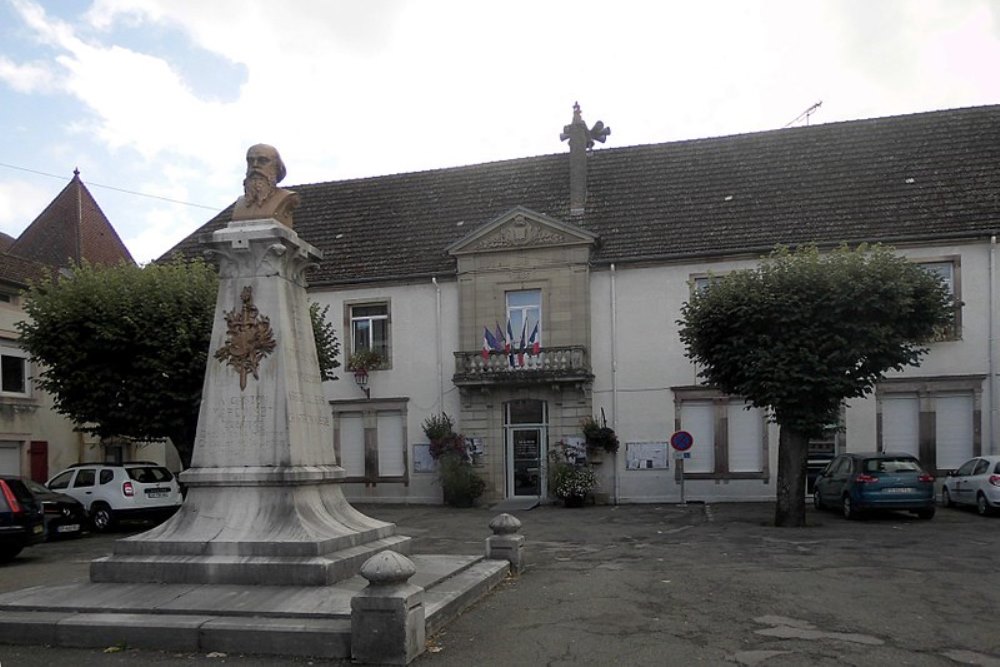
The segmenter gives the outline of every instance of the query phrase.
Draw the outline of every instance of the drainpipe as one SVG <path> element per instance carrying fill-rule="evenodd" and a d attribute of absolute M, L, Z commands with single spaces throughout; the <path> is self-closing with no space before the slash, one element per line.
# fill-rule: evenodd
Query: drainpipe
<path fill-rule="evenodd" d="M 611 368 L 612 390 L 611 394 L 612 412 L 612 428 L 617 432 L 617 356 L 616 349 L 617 327 L 616 280 L 616 268 L 614 262 L 610 266 L 610 294 L 611 316 Z M 616 506 L 619 502 L 619 474 L 618 453 L 613 456 L 613 501 Z"/>
<path fill-rule="evenodd" d="M 1000 398 L 997 393 L 997 329 L 997 319 L 996 304 L 997 296 L 995 287 L 996 277 L 996 257 L 997 239 L 996 235 L 992 235 L 990 239 L 988 271 L 988 290 L 989 344 L 988 357 L 990 380 L 989 384 L 990 402 L 990 454 L 1000 453 L 1000 418 L 998 413 Z"/>
<path fill-rule="evenodd" d="M 441 348 L 443 343 L 441 333 L 442 307 L 441 289 L 436 278 L 432 276 L 432 282 L 434 286 L 435 290 L 436 303 L 435 336 L 437 342 L 436 349 L 436 367 L 438 382 L 438 402 L 441 414 L 445 411 L 445 407 L 443 403 L 444 389 L 444 383 L 443 364 Z"/>

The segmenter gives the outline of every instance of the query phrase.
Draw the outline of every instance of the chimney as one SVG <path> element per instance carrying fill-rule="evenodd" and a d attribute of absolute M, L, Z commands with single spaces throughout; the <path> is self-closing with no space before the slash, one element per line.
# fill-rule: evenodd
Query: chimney
<path fill-rule="evenodd" d="M 563 141 L 569 140 L 570 150 L 570 216 L 582 216 L 585 211 L 587 191 L 587 161 L 589 150 L 593 147 L 595 140 L 604 143 L 612 128 L 604 126 L 603 122 L 598 121 L 590 131 L 582 119 L 580 106 L 577 101 L 573 108 L 573 118 L 571 124 L 565 126 L 559 138 Z"/>

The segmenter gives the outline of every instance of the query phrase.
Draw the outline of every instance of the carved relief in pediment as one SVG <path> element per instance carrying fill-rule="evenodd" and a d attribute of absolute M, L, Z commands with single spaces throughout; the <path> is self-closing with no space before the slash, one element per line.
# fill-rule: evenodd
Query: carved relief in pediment
<path fill-rule="evenodd" d="M 567 240 L 566 236 L 529 219 L 523 215 L 516 215 L 495 233 L 483 239 L 475 246 L 477 250 L 501 249 L 562 243 Z"/>

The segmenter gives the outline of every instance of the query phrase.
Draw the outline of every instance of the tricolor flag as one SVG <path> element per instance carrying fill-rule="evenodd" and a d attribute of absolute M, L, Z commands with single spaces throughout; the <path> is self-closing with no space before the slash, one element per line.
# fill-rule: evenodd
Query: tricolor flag
<path fill-rule="evenodd" d="M 517 357 L 519 367 L 524 367 L 524 356 L 526 349 L 526 318 L 522 324 L 522 329 Z"/>
<path fill-rule="evenodd" d="M 529 339 L 528 344 L 530 346 L 532 355 L 538 355 L 540 352 L 539 329 L 538 331 L 539 323 L 536 321 Z"/>
<path fill-rule="evenodd" d="M 489 327 L 484 326 L 484 332 L 482 352 L 483 361 L 488 360 L 491 351 L 495 350 L 497 346 L 497 342 L 493 335 L 488 328 Z"/>
<path fill-rule="evenodd" d="M 510 320 L 508 319 L 506 327 L 507 329 L 507 335 L 505 341 L 505 351 L 508 355 L 509 366 L 514 368 L 515 362 L 513 345 L 514 343 L 514 337 Z"/>
<path fill-rule="evenodd" d="M 494 348 L 496 352 L 507 352 L 507 341 L 498 322 L 495 322 L 495 337 L 496 347 Z"/>

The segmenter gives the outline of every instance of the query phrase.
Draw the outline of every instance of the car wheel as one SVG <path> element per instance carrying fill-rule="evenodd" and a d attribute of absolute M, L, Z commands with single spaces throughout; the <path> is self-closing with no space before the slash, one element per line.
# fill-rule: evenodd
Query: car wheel
<path fill-rule="evenodd" d="M 91 522 L 96 532 L 107 532 L 113 529 L 114 525 L 114 517 L 111 508 L 107 505 L 103 503 L 95 503 L 91 508 Z"/>
<path fill-rule="evenodd" d="M 845 519 L 858 519 L 858 512 L 854 507 L 850 495 L 844 495 L 842 501 L 842 513 Z"/>
<path fill-rule="evenodd" d="M 976 505 L 977 513 L 981 516 L 986 516 L 991 513 L 991 508 L 984 494 L 980 493 L 977 496 L 977 501 Z"/>
<path fill-rule="evenodd" d="M 923 520 L 928 520 L 932 519 L 935 515 L 935 508 L 926 508 L 928 509 L 918 510 L 916 514 L 919 518 Z"/>
<path fill-rule="evenodd" d="M 23 547 L 21 546 L 10 545 L 8 546 L 0 547 L 0 562 L 7 562 L 12 560 L 22 551 Z"/>
<path fill-rule="evenodd" d="M 816 510 L 823 510 L 823 505 L 821 499 L 820 494 L 818 490 L 814 490 L 813 495 L 813 500 L 814 506 Z"/>
<path fill-rule="evenodd" d="M 951 497 L 949 491 L 947 487 L 942 487 L 942 503 L 944 506 L 949 508 L 954 507 L 954 502 Z"/>

